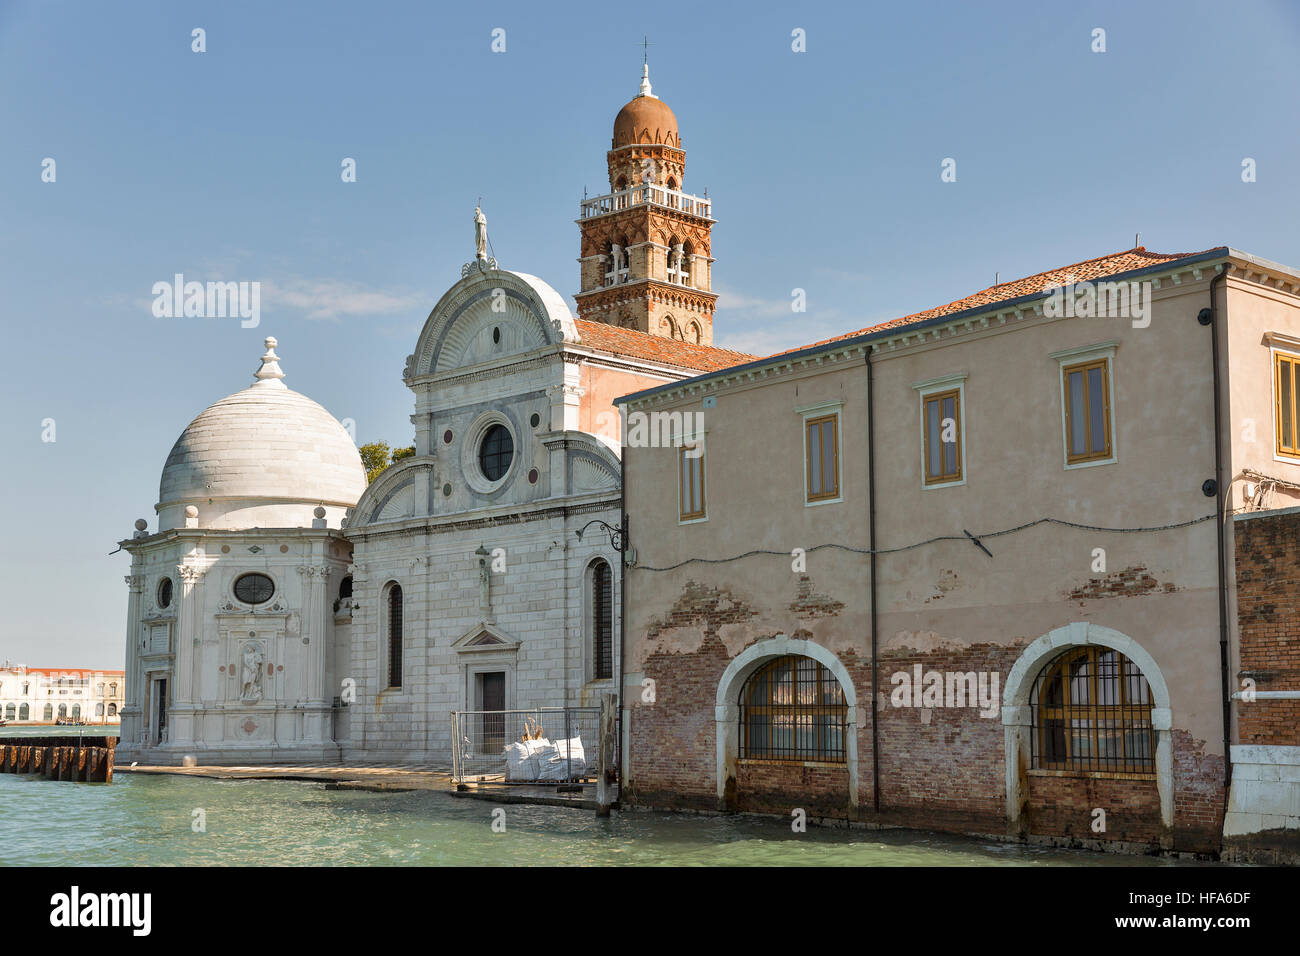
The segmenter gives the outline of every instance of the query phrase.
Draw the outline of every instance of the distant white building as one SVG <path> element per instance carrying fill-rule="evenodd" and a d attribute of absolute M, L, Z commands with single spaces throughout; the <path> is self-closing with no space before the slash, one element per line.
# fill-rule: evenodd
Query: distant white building
<path fill-rule="evenodd" d="M 125 671 L 76 668 L 34 668 L 6 665 L 0 668 L 0 718 L 9 724 L 53 724 L 60 720 L 80 720 L 89 725 L 118 724 L 125 691 Z"/>

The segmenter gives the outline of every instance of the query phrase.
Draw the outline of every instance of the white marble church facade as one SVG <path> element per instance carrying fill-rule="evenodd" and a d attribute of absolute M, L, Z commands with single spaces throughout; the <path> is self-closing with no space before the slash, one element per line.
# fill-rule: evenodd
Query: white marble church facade
<path fill-rule="evenodd" d="M 431 312 L 403 376 L 415 396 L 415 455 L 389 468 L 369 487 L 354 509 L 345 534 L 354 547 L 352 672 L 357 682 L 355 703 L 349 709 L 345 757 L 445 760 L 450 751 L 451 711 L 591 704 L 616 687 L 618 656 L 606 642 L 617 639 L 620 556 L 595 527 L 580 540 L 575 533 L 594 519 L 620 525 L 620 457 L 614 441 L 583 429 L 583 377 L 599 359 L 579 354 L 575 322 L 559 294 L 537 278 L 488 267 L 487 260 L 477 260 Z M 597 584 L 603 585 L 609 623 L 598 642 Z M 508 460 L 486 461 L 484 447 L 492 439 L 509 447 Z"/>

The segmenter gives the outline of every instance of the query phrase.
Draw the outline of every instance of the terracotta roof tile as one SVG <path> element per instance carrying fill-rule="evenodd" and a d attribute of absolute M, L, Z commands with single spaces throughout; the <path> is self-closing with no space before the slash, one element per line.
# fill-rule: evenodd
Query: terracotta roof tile
<path fill-rule="evenodd" d="M 755 360 L 758 356 L 710 346 L 688 343 L 589 320 L 576 319 L 575 324 L 584 347 L 687 369 L 708 372 L 716 371 Z"/>
<path fill-rule="evenodd" d="M 873 332 L 916 324 L 940 317 L 1037 293 L 1071 282 L 1098 279 L 1201 254 L 1195 253 L 1162 254 L 1147 251 L 1143 246 L 1107 255 L 1051 270 L 1013 281 L 1001 283 L 945 305 L 898 318 L 786 351 L 810 348 Z"/>

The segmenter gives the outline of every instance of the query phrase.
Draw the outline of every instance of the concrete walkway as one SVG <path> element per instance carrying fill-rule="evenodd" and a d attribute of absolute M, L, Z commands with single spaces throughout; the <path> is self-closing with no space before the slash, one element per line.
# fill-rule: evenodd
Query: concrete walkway
<path fill-rule="evenodd" d="M 159 774 L 233 780 L 283 780 L 324 782 L 331 789 L 358 789 L 384 791 L 429 790 L 451 791 L 452 787 L 450 771 L 442 768 L 419 766 L 371 766 L 351 767 L 329 766 L 197 766 L 193 767 L 132 765 L 115 765 L 114 774 Z"/>
<path fill-rule="evenodd" d="M 469 782 L 459 791 L 454 787 L 449 769 L 420 766 L 199 766 L 191 767 L 134 765 L 119 765 L 114 768 L 115 774 L 158 774 L 232 780 L 278 780 L 323 782 L 327 789 L 396 792 L 419 790 L 443 791 L 458 797 L 476 799 L 503 804 L 529 804 L 597 809 L 594 786 L 572 788 L 542 785 L 484 786 Z"/>

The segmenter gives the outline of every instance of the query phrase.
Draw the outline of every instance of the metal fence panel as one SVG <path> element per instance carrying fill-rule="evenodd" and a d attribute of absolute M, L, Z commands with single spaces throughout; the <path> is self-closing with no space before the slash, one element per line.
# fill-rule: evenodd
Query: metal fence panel
<path fill-rule="evenodd" d="M 453 781 L 480 784 L 544 784 L 594 782 L 596 778 L 600 727 L 600 707 L 556 707 L 495 711 L 458 711 L 452 713 Z M 611 769 L 618 768 L 617 740 Z"/>

